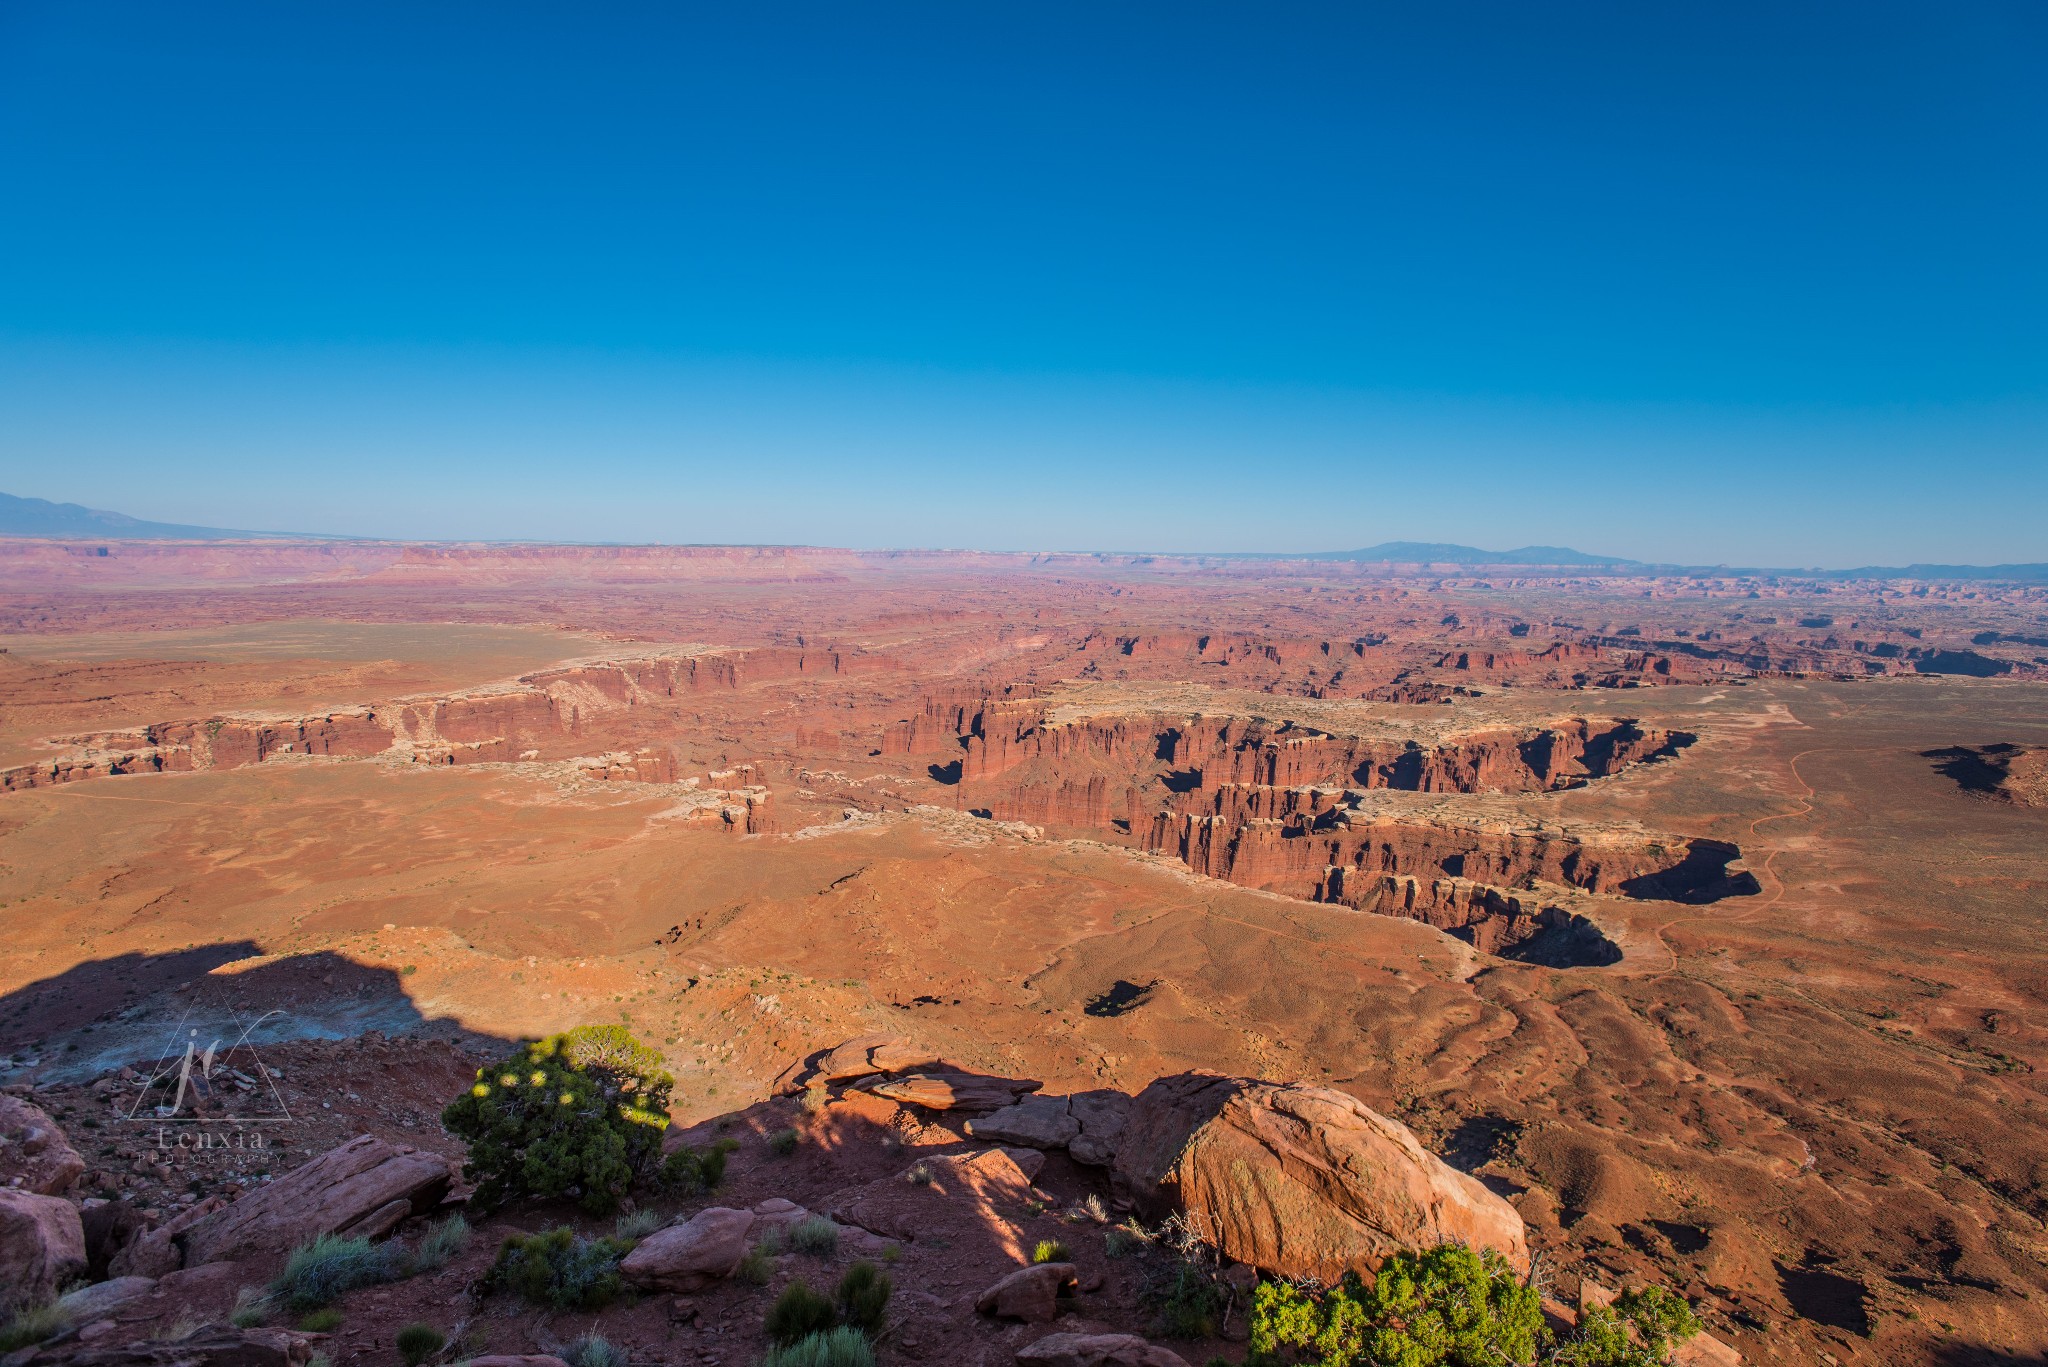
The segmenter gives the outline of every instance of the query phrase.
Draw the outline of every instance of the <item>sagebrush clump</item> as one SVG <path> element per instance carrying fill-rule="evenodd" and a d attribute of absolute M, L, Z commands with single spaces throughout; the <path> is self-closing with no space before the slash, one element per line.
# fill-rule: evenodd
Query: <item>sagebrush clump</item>
<path fill-rule="evenodd" d="M 658 1161 L 673 1080 L 660 1066 L 660 1054 L 638 1042 L 623 1026 L 586 1026 L 524 1046 L 493 1067 L 480 1070 L 470 1091 L 449 1104 L 442 1116 L 445 1127 L 469 1145 L 465 1174 L 478 1185 L 473 1199 L 485 1210 L 515 1197 L 576 1198 L 591 1215 L 610 1215 L 636 1179 L 652 1175 Z"/>
<path fill-rule="evenodd" d="M 530 1302 L 559 1309 L 600 1310 L 619 1298 L 624 1289 L 617 1267 L 629 1246 L 613 1239 L 584 1239 L 565 1226 L 545 1233 L 506 1238 L 488 1278 L 491 1288 L 511 1291 Z"/>
<path fill-rule="evenodd" d="M 853 1329 L 843 1327 L 812 1334 L 790 1345 L 776 1347 L 758 1361 L 757 1367 L 875 1367 L 876 1361 L 873 1348 L 867 1338 Z"/>
<path fill-rule="evenodd" d="M 447 1337 L 433 1326 L 422 1322 L 415 1322 L 402 1327 L 395 1336 L 395 1345 L 407 1367 L 417 1367 L 446 1347 Z"/>
<path fill-rule="evenodd" d="M 364 1238 L 342 1238 L 328 1233 L 291 1251 L 285 1267 L 270 1287 L 272 1299 L 297 1315 L 321 1309 L 348 1292 L 361 1287 L 395 1280 L 404 1274 L 404 1250 L 396 1244 L 377 1245 Z"/>
<path fill-rule="evenodd" d="M 859 1331 L 872 1339 L 879 1335 L 886 1319 L 887 1307 L 893 1293 L 893 1280 L 868 1260 L 858 1260 L 849 1267 L 837 1286 L 834 1298 L 836 1309 L 843 1324 Z"/>
<path fill-rule="evenodd" d="M 769 1337 L 779 1345 L 792 1345 L 814 1334 L 822 1334 L 835 1326 L 837 1315 L 832 1301 L 801 1280 L 789 1284 L 771 1306 L 765 1317 L 764 1326 Z"/>

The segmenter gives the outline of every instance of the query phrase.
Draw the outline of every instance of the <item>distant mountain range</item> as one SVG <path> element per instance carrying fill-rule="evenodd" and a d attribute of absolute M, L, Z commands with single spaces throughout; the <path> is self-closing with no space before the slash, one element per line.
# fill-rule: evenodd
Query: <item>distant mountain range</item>
<path fill-rule="evenodd" d="M 177 539 L 237 539 L 264 534 L 208 527 L 146 521 L 115 512 L 92 509 L 73 503 L 54 503 L 40 498 L 21 498 L 0 492 L 0 535 L 51 537 Z"/>
<path fill-rule="evenodd" d="M 1508 564 L 1551 567 L 1568 566 L 1638 567 L 1643 563 L 1622 558 L 1592 555 L 1568 548 L 1549 546 L 1528 546 L 1506 551 L 1489 551 L 1453 543 L 1387 542 L 1355 551 L 1325 552 L 1277 558 L 1294 558 L 1365 563 L 1440 564 L 1476 565 L 1481 564 Z"/>
<path fill-rule="evenodd" d="M 1388 542 L 1356 550 L 1307 553 L 1235 553 L 1219 557 L 1236 560 L 1301 560 L 1374 564 L 1483 566 L 1499 565 L 1621 573 L 1786 575 L 1810 578 L 1899 578 L 2048 581 L 2048 563 L 1985 566 L 1924 564 L 1833 570 L 1655 564 L 1554 546 L 1529 546 L 1494 552 L 1457 543 Z M 0 536 L 101 539 L 175 539 L 198 540 L 274 538 L 345 540 L 330 535 L 246 531 L 141 520 L 120 513 L 0 493 Z M 1189 558 L 1212 558 L 1201 553 L 1189 553 Z"/>

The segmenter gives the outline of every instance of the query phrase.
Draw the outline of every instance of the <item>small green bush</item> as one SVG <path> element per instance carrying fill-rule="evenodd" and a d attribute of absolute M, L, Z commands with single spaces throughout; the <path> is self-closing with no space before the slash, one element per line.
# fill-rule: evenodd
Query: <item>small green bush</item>
<path fill-rule="evenodd" d="M 1065 1262 L 1070 1260 L 1069 1249 L 1058 1239 L 1045 1239 L 1038 1242 L 1033 1251 L 1032 1264 L 1041 1264 L 1057 1262 Z"/>
<path fill-rule="evenodd" d="M 1698 1333 L 1701 1325 L 1691 1308 L 1678 1296 L 1659 1286 L 1623 1293 L 1610 1307 L 1588 1306 L 1582 1311 L 1577 1327 L 1547 1358 L 1555 1367 L 1658 1367 L 1668 1361 L 1671 1348 Z"/>
<path fill-rule="evenodd" d="M 836 1314 L 833 1302 L 801 1280 L 789 1284 L 771 1306 L 765 1318 L 764 1326 L 770 1338 L 777 1344 L 792 1345 L 809 1336 L 824 1333 L 835 1325 Z"/>
<path fill-rule="evenodd" d="M 774 1348 L 758 1362 L 758 1367 L 875 1367 L 875 1353 L 868 1340 L 855 1329 L 841 1327 L 809 1335 L 793 1344 Z"/>
<path fill-rule="evenodd" d="M 871 1262 L 861 1259 L 850 1266 L 840 1280 L 834 1298 L 841 1321 L 872 1339 L 879 1335 L 885 1321 L 887 1308 L 893 1292 L 893 1280 Z"/>
<path fill-rule="evenodd" d="M 1223 1306 L 1223 1294 L 1212 1280 L 1191 1264 L 1182 1263 L 1177 1266 L 1158 1301 L 1156 1332 L 1162 1337 L 1180 1339 L 1201 1339 L 1215 1336 Z"/>
<path fill-rule="evenodd" d="M 1498 1253 L 1445 1243 L 1427 1251 L 1397 1253 L 1382 1264 L 1370 1289 L 1354 1274 L 1319 1298 L 1284 1283 L 1263 1282 L 1254 1294 L 1250 1335 L 1251 1358 L 1262 1367 L 1303 1362 L 1325 1367 L 1486 1367 L 1531 1363 L 1537 1353 L 1543 1328 L 1538 1292 L 1524 1284 Z"/>
<path fill-rule="evenodd" d="M 298 1322 L 297 1326 L 301 1331 L 311 1333 L 331 1333 L 343 1323 L 343 1315 L 337 1308 L 325 1307 L 305 1315 Z"/>
<path fill-rule="evenodd" d="M 466 1248 L 472 1233 L 471 1228 L 462 1214 L 454 1213 L 429 1228 L 410 1257 L 410 1272 L 415 1274 L 438 1270 Z"/>
<path fill-rule="evenodd" d="M 659 1159 L 673 1079 L 660 1068 L 661 1058 L 620 1026 L 585 1026 L 522 1048 L 490 1068 L 480 1070 L 472 1089 L 446 1106 L 441 1119 L 448 1130 L 469 1144 L 465 1175 L 478 1184 L 473 1199 L 485 1210 L 518 1196 L 553 1198 L 576 1196 L 591 1215 L 610 1215 L 635 1178 L 652 1173 Z"/>
<path fill-rule="evenodd" d="M 270 1316 L 271 1305 L 267 1297 L 257 1288 L 245 1286 L 239 1289 L 236 1300 L 229 1316 L 229 1323 L 237 1328 L 247 1329 L 259 1326 Z"/>
<path fill-rule="evenodd" d="M 375 1245 L 363 1238 L 341 1238 L 329 1233 L 293 1250 L 283 1271 L 271 1285 L 272 1296 L 292 1312 L 301 1314 L 322 1308 L 353 1289 L 397 1279 L 403 1273 L 401 1249 L 394 1245 Z"/>
<path fill-rule="evenodd" d="M 617 1268 L 628 1249 L 614 1239 L 583 1239 L 567 1226 L 533 1236 L 511 1236 L 504 1241 L 489 1277 L 490 1287 L 511 1291 L 531 1303 L 562 1309 L 598 1310 L 615 1301 L 624 1290 Z"/>
<path fill-rule="evenodd" d="M 673 1195 L 686 1197 L 715 1191 L 722 1182 L 729 1155 L 739 1147 L 737 1141 L 723 1136 L 702 1151 L 681 1147 L 668 1154 L 662 1163 L 656 1181 L 661 1189 Z"/>
<path fill-rule="evenodd" d="M 592 1333 L 579 1338 L 567 1347 L 565 1358 L 570 1367 L 627 1367 L 628 1361 L 626 1353 L 601 1335 Z"/>
<path fill-rule="evenodd" d="M 774 1269 L 773 1254 L 764 1243 L 757 1243 L 748 1249 L 737 1268 L 734 1275 L 747 1282 L 757 1286 L 765 1286 L 772 1278 Z"/>
<path fill-rule="evenodd" d="M 447 1337 L 432 1325 L 415 1321 L 401 1328 L 395 1336 L 395 1345 L 407 1367 L 418 1367 L 446 1347 Z"/>
<path fill-rule="evenodd" d="M 799 1133 L 793 1128 L 784 1128 L 771 1135 L 767 1145 L 776 1156 L 785 1157 L 792 1155 L 796 1150 L 800 1141 Z"/>
<path fill-rule="evenodd" d="M 68 1320 L 53 1301 L 21 1306 L 16 1309 L 0 1327 L 0 1352 L 11 1352 L 40 1342 L 68 1328 Z"/>
<path fill-rule="evenodd" d="M 828 1217 L 813 1214 L 808 1216 L 789 1230 L 788 1241 L 793 1248 L 800 1252 L 822 1256 L 829 1256 L 836 1251 L 841 1228 Z"/>

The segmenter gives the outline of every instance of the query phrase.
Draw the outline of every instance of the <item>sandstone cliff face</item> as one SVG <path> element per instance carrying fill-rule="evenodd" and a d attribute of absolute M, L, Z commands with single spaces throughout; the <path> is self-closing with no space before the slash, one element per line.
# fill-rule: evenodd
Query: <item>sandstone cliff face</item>
<path fill-rule="evenodd" d="M 381 756 L 437 765 L 515 761 L 572 743 L 602 740 L 658 721 L 676 700 L 706 691 L 731 691 L 759 682 L 863 672 L 872 666 L 839 653 L 773 647 L 594 662 L 538 671 L 503 685 L 442 697 L 404 698 L 316 715 L 282 718 L 224 716 L 163 722 L 136 730 L 75 736 L 71 752 L 42 762 L 0 770 L 0 791 L 18 790 L 113 775 L 241 768 L 283 755 L 361 759 Z M 663 761 L 635 760 L 640 781 L 673 782 L 673 758 Z"/>

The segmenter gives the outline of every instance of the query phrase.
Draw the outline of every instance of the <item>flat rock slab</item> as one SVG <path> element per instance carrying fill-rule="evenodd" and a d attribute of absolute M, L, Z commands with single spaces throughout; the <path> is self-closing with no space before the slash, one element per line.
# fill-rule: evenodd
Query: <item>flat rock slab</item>
<path fill-rule="evenodd" d="M 875 1095 L 932 1110 L 979 1112 L 993 1111 L 1013 1105 L 1021 1095 L 1037 1091 L 1042 1085 L 1040 1081 L 1005 1078 L 958 1072 L 930 1072 L 911 1074 L 874 1084 L 869 1090 Z"/>
<path fill-rule="evenodd" d="M 838 1192 L 819 1203 L 819 1209 L 841 1223 L 855 1225 L 879 1236 L 909 1242 L 958 1226 L 986 1230 L 1003 1226 L 1033 1199 L 1030 1181 L 1014 1160 L 999 1148 L 973 1154 L 944 1156 L 921 1160 L 898 1175 Z"/>
<path fill-rule="evenodd" d="M 1045 1337 L 1019 1350 L 1016 1356 L 1017 1367 L 1189 1367 L 1184 1358 L 1170 1350 L 1150 1343 L 1141 1337 L 1125 1334 L 1056 1333 Z"/>
<path fill-rule="evenodd" d="M 439 1204 L 454 1179 L 450 1161 L 438 1154 L 394 1145 L 365 1134 L 320 1156 L 187 1229 L 182 1236 L 185 1266 L 220 1260 L 236 1260 L 262 1253 L 282 1253 L 323 1234 L 375 1236 L 387 1232 L 407 1213 L 423 1213 Z"/>
<path fill-rule="evenodd" d="M 1080 1123 L 1070 1115 L 1069 1097 L 1027 1095 L 1010 1105 L 967 1123 L 968 1133 L 978 1139 L 1039 1149 L 1061 1149 L 1081 1133 Z"/>

